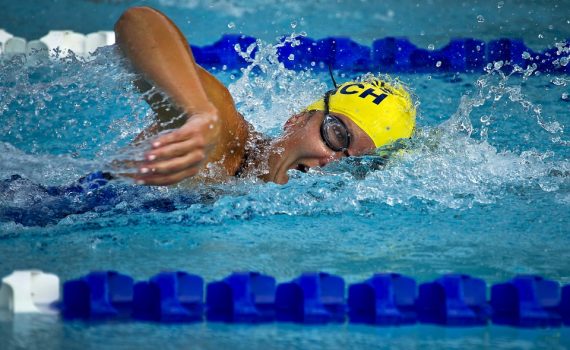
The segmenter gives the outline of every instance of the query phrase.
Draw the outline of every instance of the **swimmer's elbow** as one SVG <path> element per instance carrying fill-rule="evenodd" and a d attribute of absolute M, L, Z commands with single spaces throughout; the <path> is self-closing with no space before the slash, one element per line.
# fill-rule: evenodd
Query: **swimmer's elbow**
<path fill-rule="evenodd" d="M 126 10 L 120 17 L 115 24 L 114 30 L 116 34 L 122 33 L 127 29 L 138 24 L 141 24 L 145 21 L 152 17 L 155 17 L 160 14 L 154 9 L 150 7 L 146 6 L 138 6 L 136 7 L 132 7 Z"/>

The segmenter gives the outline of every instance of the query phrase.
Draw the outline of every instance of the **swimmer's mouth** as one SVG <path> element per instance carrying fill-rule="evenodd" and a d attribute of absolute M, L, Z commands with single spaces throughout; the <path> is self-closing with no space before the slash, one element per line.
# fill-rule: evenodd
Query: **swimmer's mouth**
<path fill-rule="evenodd" d="M 307 173 L 310 168 L 310 167 L 303 164 L 299 164 L 295 169 L 304 173 Z"/>

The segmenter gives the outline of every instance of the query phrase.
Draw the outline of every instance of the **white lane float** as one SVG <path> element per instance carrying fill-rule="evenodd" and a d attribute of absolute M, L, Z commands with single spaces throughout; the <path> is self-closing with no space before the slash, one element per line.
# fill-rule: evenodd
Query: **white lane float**
<path fill-rule="evenodd" d="M 0 287 L 0 309 L 6 309 L 12 313 L 31 313 L 54 314 L 59 312 L 51 307 L 60 300 L 60 281 L 59 277 L 53 274 L 45 273 L 40 270 L 19 270 L 3 278 Z"/>

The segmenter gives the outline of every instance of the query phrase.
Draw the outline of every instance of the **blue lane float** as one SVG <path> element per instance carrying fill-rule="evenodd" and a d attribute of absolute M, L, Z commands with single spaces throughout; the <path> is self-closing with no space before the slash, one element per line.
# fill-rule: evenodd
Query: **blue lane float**
<path fill-rule="evenodd" d="M 234 273 L 220 281 L 210 283 L 207 287 L 207 320 L 214 321 L 256 323 L 273 321 L 275 317 L 274 305 L 275 303 L 276 283 L 275 278 L 255 272 L 242 272 L 240 273 Z"/>
<path fill-rule="evenodd" d="M 358 43 L 347 37 L 331 37 L 318 40 L 302 36 L 284 40 L 278 48 L 278 59 L 287 69 L 300 70 L 310 69 L 319 71 L 326 70 L 330 66 L 334 69 L 350 72 L 364 72 L 373 71 L 411 73 L 430 72 L 481 72 L 487 64 L 500 61 L 525 68 L 535 63 L 541 72 L 570 73 L 570 66 L 567 62 L 568 53 L 561 52 L 558 48 L 548 48 L 541 52 L 536 52 L 526 46 L 522 40 L 503 38 L 485 42 L 472 38 L 464 38 L 452 39 L 448 44 L 437 50 L 429 50 L 418 47 L 406 38 L 391 37 L 375 40 L 370 47 Z M 249 64 L 237 51 L 245 53 L 252 58 L 256 52 L 256 39 L 248 36 L 231 34 L 223 36 L 220 40 L 211 45 L 199 47 L 191 46 L 198 63 L 208 68 L 217 68 L 233 70 L 245 67 Z"/>
<path fill-rule="evenodd" d="M 129 315 L 133 297 L 133 278 L 129 276 L 121 274 L 115 271 L 95 271 L 78 279 L 65 282 L 63 286 L 63 295 L 61 307 L 62 315 L 66 318 L 99 319 L 115 318 L 121 315 Z"/>
<path fill-rule="evenodd" d="M 419 288 L 419 294 L 416 305 L 416 309 L 421 323 L 431 323 L 449 326 L 478 326 L 486 324 L 491 312 L 486 300 L 486 284 L 483 280 L 466 275 L 450 274 L 439 278 L 432 282 L 421 284 Z"/>
<path fill-rule="evenodd" d="M 175 272 L 166 272 L 160 273 L 153 277 L 148 281 L 136 283 L 134 287 L 133 308 L 133 318 L 141 320 L 146 320 L 171 323 L 180 322 L 194 322 L 202 320 L 203 308 L 203 293 L 204 283 L 203 279 L 199 276 L 180 271 Z"/>
<path fill-rule="evenodd" d="M 346 306 L 344 295 L 345 283 L 341 277 L 322 272 L 315 273 L 305 273 L 290 282 L 279 284 L 276 291 L 275 302 L 275 307 L 277 320 L 283 322 L 312 323 L 345 322 Z"/>
<path fill-rule="evenodd" d="M 562 319 L 560 312 L 561 305 L 560 286 L 556 281 L 545 279 L 539 276 L 519 276 L 507 282 L 492 286 L 490 303 L 494 311 L 493 316 L 493 322 L 497 324 L 501 324 L 524 327 L 553 327 L 560 326 Z"/>
<path fill-rule="evenodd" d="M 560 307 L 559 305 L 559 311 L 562 318 L 564 324 L 568 326 L 570 326 L 570 285 L 567 285 L 562 288 Z"/>
<path fill-rule="evenodd" d="M 200 322 L 205 318 L 211 322 L 245 323 L 280 322 L 292 322 L 304 324 L 320 324 L 349 322 L 385 326 L 395 326 L 419 323 L 447 326 L 483 326 L 489 323 L 527 328 L 570 326 L 570 284 L 562 287 L 555 281 L 532 275 L 520 275 L 508 281 L 493 285 L 488 300 L 486 281 L 463 274 L 449 274 L 418 286 L 413 278 L 394 273 L 376 274 L 364 281 L 349 285 L 347 296 L 345 282 L 342 277 L 322 272 L 305 273 L 288 282 L 277 284 L 274 277 L 255 272 L 234 273 L 221 280 L 207 284 L 204 303 L 204 281 L 202 277 L 181 271 L 162 272 L 145 281 L 134 282 L 133 277 L 113 271 L 96 271 L 64 283 L 62 297 L 49 311 L 59 311 L 64 319 L 78 319 L 93 321 L 113 319 L 161 322 Z M 42 290 L 4 295 L 12 300 L 2 300 L 0 307 L 24 302 Z M 23 279 L 9 279 L 10 275 L 2 280 L 13 284 L 5 288 L 16 288 L 13 283 L 31 284 Z M 25 311 L 10 310 L 17 314 Z M 59 290 L 52 293 L 59 296 Z"/>
<path fill-rule="evenodd" d="M 238 54 L 237 47 L 241 52 L 246 52 L 249 47 L 256 42 L 255 38 L 243 35 L 227 34 L 220 39 L 212 45 L 200 47 L 196 46 L 191 46 L 194 57 L 197 62 L 205 66 L 221 68 L 225 66 L 228 70 L 234 70 L 245 67 L 249 64 L 247 62 L 243 57 Z M 250 52 L 251 57 L 255 56 L 256 48 Z"/>
<path fill-rule="evenodd" d="M 415 305 L 417 294 L 417 288 L 416 283 L 412 278 L 398 274 L 392 273 L 388 274 L 377 274 L 361 283 L 352 284 L 349 288 L 348 299 L 349 318 L 352 323 L 362 323 L 382 325 L 397 325 L 412 324 L 417 321 L 417 317 Z"/>

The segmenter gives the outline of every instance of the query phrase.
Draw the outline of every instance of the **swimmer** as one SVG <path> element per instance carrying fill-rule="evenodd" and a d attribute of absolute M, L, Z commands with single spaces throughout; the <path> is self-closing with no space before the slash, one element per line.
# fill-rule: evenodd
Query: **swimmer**
<path fill-rule="evenodd" d="M 144 156 L 144 161 L 137 164 L 137 173 L 129 175 L 139 184 L 152 185 L 171 185 L 204 173 L 206 167 L 218 169 L 217 177 L 256 175 L 263 180 L 280 184 L 288 183 L 288 170 L 294 169 L 305 172 L 314 167 L 322 167 L 340 158 L 372 154 L 377 149 L 411 137 L 415 126 L 415 108 L 408 93 L 403 88 L 378 79 L 360 82 L 347 82 L 324 94 L 322 98 L 285 122 L 283 135 L 271 140 L 256 132 L 238 111 L 227 88 L 212 75 L 196 63 L 188 43 L 174 23 L 157 10 L 147 7 L 135 7 L 127 10 L 115 24 L 117 45 L 142 78 L 136 84 L 157 116 L 157 122 L 139 136 L 138 141 L 150 139 L 151 148 Z M 160 131 L 173 130 L 165 134 Z"/>

